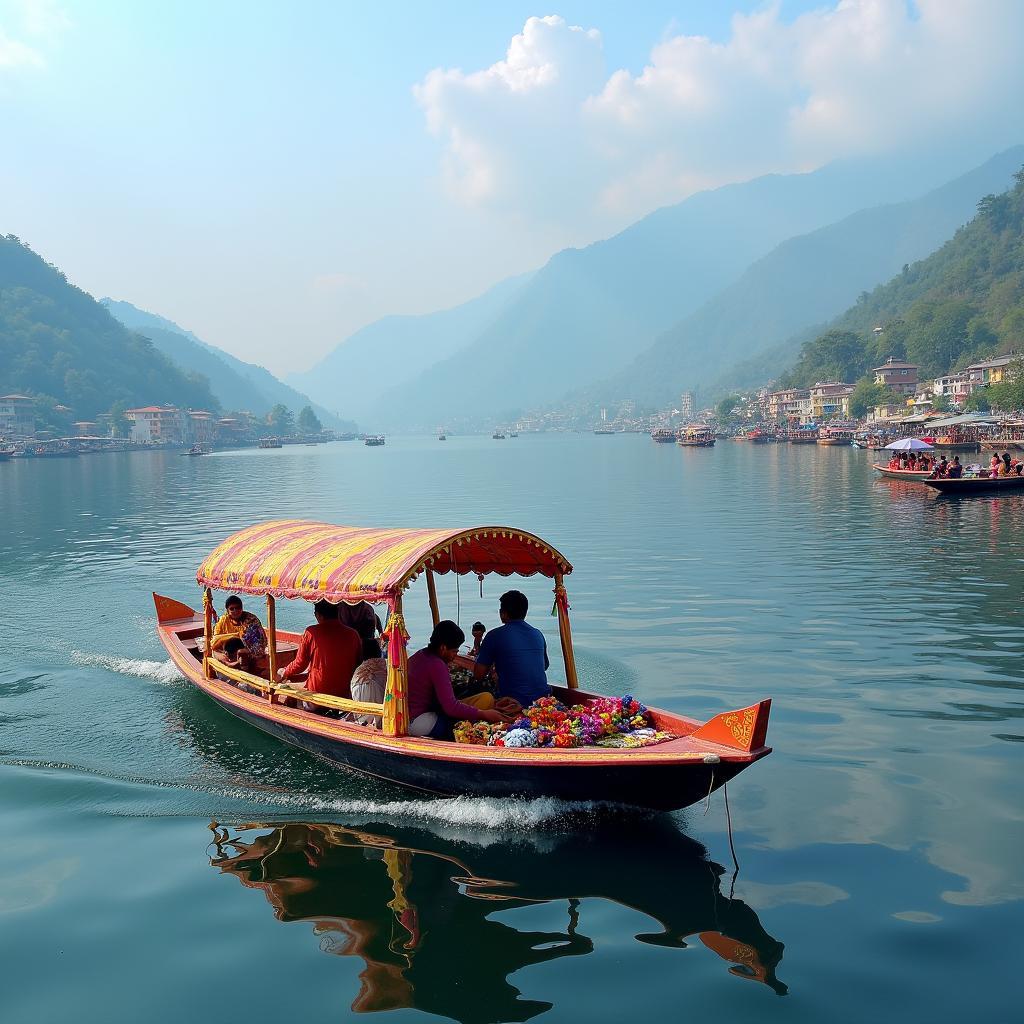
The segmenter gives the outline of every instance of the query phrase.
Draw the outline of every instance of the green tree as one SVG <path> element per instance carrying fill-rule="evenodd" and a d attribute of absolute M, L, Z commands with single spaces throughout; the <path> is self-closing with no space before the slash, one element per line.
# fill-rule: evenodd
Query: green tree
<path fill-rule="evenodd" d="M 716 407 L 717 417 L 722 421 L 728 420 L 732 413 L 741 401 L 740 397 L 736 395 L 730 395 L 720 401 Z"/>
<path fill-rule="evenodd" d="M 298 417 L 297 424 L 299 433 L 306 435 L 313 434 L 318 434 L 322 432 L 322 423 L 316 415 L 311 406 L 307 405 L 300 410 Z"/>
<path fill-rule="evenodd" d="M 900 396 L 883 385 L 875 382 L 870 376 L 864 376 L 858 381 L 850 398 L 850 415 L 856 419 L 862 419 L 870 409 L 882 404 L 900 404 L 903 400 Z"/>
<path fill-rule="evenodd" d="M 989 399 L 983 390 L 976 390 L 966 397 L 963 407 L 966 412 L 985 412 L 989 411 L 991 407 Z"/>
<path fill-rule="evenodd" d="M 951 408 L 951 404 L 949 398 L 944 395 L 936 395 L 932 401 L 932 410 L 938 412 L 948 412 Z"/>
<path fill-rule="evenodd" d="M 276 435 L 283 436 L 291 435 L 294 431 L 294 418 L 293 413 L 284 405 L 278 402 L 270 411 L 267 416 L 267 423 L 273 430 Z"/>
<path fill-rule="evenodd" d="M 111 406 L 108 412 L 111 434 L 115 437 L 122 438 L 127 437 L 130 431 L 130 425 L 125 415 L 125 403 L 121 401 L 116 401 Z"/>
<path fill-rule="evenodd" d="M 990 385 L 987 389 L 987 394 L 991 407 L 1007 412 L 1024 409 L 1024 360 L 1016 360 L 1008 366 L 1002 382 Z"/>

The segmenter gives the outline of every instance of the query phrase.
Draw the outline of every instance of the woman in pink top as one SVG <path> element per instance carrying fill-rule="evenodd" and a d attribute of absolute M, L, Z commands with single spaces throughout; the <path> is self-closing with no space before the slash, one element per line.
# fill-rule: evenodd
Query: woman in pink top
<path fill-rule="evenodd" d="M 449 668 L 465 639 L 464 631 L 452 620 L 443 620 L 434 627 L 428 646 L 410 657 L 408 663 L 408 683 L 409 735 L 426 736 L 437 739 L 453 740 L 453 723 L 458 720 L 503 722 L 506 718 L 494 708 L 494 697 L 489 693 L 480 693 L 460 702 L 454 695 Z"/>

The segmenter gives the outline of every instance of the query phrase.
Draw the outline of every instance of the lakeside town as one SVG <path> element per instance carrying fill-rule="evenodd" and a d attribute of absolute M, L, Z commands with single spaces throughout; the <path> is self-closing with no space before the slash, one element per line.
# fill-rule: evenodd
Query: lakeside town
<path fill-rule="evenodd" d="M 949 443 L 976 443 L 988 439 L 1015 440 L 1024 435 L 1024 416 L 1016 403 L 1001 409 L 1001 386 L 1016 384 L 1024 377 L 1021 356 L 1014 352 L 986 359 L 933 379 L 919 379 L 919 365 L 892 357 L 871 370 L 871 393 L 883 400 L 868 406 L 857 384 L 823 380 L 809 387 L 772 389 L 769 384 L 750 393 L 731 395 L 712 406 L 698 409 L 694 392 L 682 391 L 676 407 L 650 411 L 639 407 L 634 398 L 601 408 L 596 421 L 559 411 L 526 415 L 496 429 L 494 436 L 548 432 L 649 433 L 663 440 L 689 427 L 705 426 L 725 437 L 732 433 L 770 440 L 788 440 L 790 433 L 807 441 L 818 428 L 845 429 L 867 435 L 897 437 L 920 432 L 923 425 L 945 429 Z M 263 417 L 245 411 L 222 415 L 213 412 L 157 405 L 112 410 L 91 420 L 74 418 L 74 410 L 60 405 L 43 410 L 36 398 L 21 394 L 0 395 L 0 458 L 63 456 L 96 451 L 186 449 L 198 455 L 216 449 L 263 447 L 359 439 L 379 446 L 384 435 L 326 430 L 309 406 L 296 415 L 280 404 Z M 55 413 L 66 432 L 54 428 Z"/>

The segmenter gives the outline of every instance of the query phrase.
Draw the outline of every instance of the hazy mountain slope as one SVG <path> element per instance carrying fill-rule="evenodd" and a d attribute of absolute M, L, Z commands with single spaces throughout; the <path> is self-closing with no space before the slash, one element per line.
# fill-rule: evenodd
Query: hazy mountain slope
<path fill-rule="evenodd" d="M 933 170 L 877 162 L 836 164 L 805 175 L 775 175 L 694 195 L 680 204 L 659 210 L 614 237 L 582 249 L 559 252 L 521 290 L 500 316 L 463 351 L 439 362 L 410 383 L 387 392 L 380 411 L 402 425 L 416 426 L 493 416 L 556 399 L 573 386 L 605 378 L 652 344 L 656 336 L 696 309 L 784 239 L 822 227 L 866 206 L 911 196 L 936 183 Z M 474 388 L 466 390 L 464 366 L 473 365 Z"/>
<path fill-rule="evenodd" d="M 347 429 L 353 426 L 352 422 L 338 419 L 334 412 L 313 403 L 309 397 L 279 380 L 263 367 L 247 363 L 208 343 L 168 319 L 140 309 L 127 302 L 103 298 L 101 302 L 117 320 L 151 338 L 155 347 L 181 366 L 205 375 L 222 405 L 227 409 L 250 411 L 257 415 L 264 415 L 277 403 L 283 404 L 296 413 L 305 405 L 313 405 L 324 425 Z"/>
<path fill-rule="evenodd" d="M 288 375 L 289 381 L 320 400 L 334 402 L 336 407 L 351 411 L 356 418 L 375 414 L 381 393 L 389 388 L 409 381 L 432 364 L 464 348 L 493 320 L 533 275 L 525 274 L 501 282 L 480 296 L 457 307 L 421 316 L 389 316 L 370 324 L 351 335 L 308 372 Z"/>
<path fill-rule="evenodd" d="M 926 259 L 912 265 L 867 294 L 832 322 L 830 331 L 804 344 L 795 365 L 783 377 L 787 384 L 804 385 L 818 378 L 823 370 L 854 380 L 890 356 L 911 360 L 919 366 L 922 380 L 943 374 L 989 355 L 1021 350 L 1024 337 L 1024 168 L 1017 170 L 1012 188 L 1002 194 L 981 196 L 976 216 L 942 247 Z M 1006 408 L 1018 407 L 1019 395 Z"/>
<path fill-rule="evenodd" d="M 992 158 L 980 167 L 915 200 L 860 211 L 835 224 L 784 242 L 691 316 L 666 333 L 628 367 L 593 391 L 595 400 L 626 396 L 658 404 L 669 401 L 681 390 L 698 388 L 723 377 L 733 366 L 743 363 L 759 365 L 758 355 L 783 347 L 778 354 L 795 356 L 800 342 L 783 343 L 799 332 L 805 341 L 807 330 L 834 317 L 867 291 L 896 274 L 902 267 L 935 251 L 972 217 L 978 200 L 987 193 L 1004 191 L 1024 159 L 1024 147 L 1017 147 Z M 761 381 L 776 375 L 786 363 L 766 368 Z M 737 386 L 749 383 L 737 378 Z"/>
<path fill-rule="evenodd" d="M 14 237 L 0 237 L 0 393 L 16 392 L 47 396 L 70 407 L 76 416 L 88 420 L 120 401 L 127 405 L 168 404 L 196 408 L 217 409 L 217 404 L 205 378 L 181 371 L 142 336 L 127 329 L 90 295 L 69 283 L 63 274 Z"/>

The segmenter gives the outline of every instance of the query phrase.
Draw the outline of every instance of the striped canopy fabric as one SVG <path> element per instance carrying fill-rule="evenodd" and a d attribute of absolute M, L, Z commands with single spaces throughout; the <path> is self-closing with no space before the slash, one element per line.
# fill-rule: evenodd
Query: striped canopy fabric
<path fill-rule="evenodd" d="M 381 529 L 342 526 L 299 520 L 281 520 L 251 526 L 229 537 L 209 554 L 197 571 L 197 583 L 214 589 L 309 600 L 390 602 L 426 567 L 437 573 L 497 573 L 501 575 L 568 574 L 573 568 L 557 550 L 531 534 L 505 527 L 479 527 L 467 530 Z"/>

